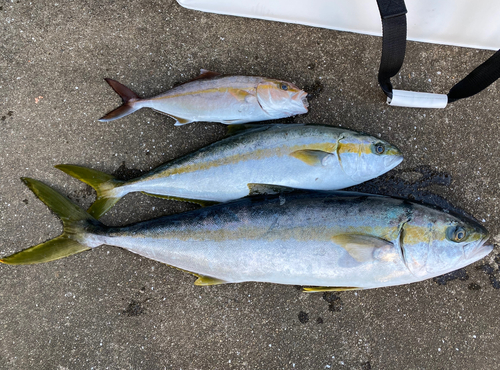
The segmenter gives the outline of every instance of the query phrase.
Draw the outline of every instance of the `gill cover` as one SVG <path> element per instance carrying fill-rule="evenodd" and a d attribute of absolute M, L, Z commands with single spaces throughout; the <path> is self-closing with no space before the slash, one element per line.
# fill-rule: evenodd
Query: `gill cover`
<path fill-rule="evenodd" d="M 359 183 L 376 177 L 396 167 L 404 159 L 398 148 L 386 142 L 367 135 L 359 134 L 344 133 L 338 141 L 337 150 L 337 154 L 343 170 L 352 180 Z"/>
<path fill-rule="evenodd" d="M 306 99 L 307 93 L 300 89 L 296 86 L 288 82 L 277 80 L 270 80 L 264 79 L 257 87 L 257 96 L 258 102 L 261 107 L 270 117 L 277 118 L 281 118 L 299 114 L 307 113 L 307 108 L 308 104 Z"/>
<path fill-rule="evenodd" d="M 475 221 L 464 217 L 443 213 L 436 210 L 420 212 L 421 205 L 413 205 L 412 219 L 403 226 L 399 240 L 406 266 L 414 276 L 425 278 L 444 274 L 466 266 L 484 257 L 494 248 L 490 245 L 484 245 L 489 235 L 486 229 Z"/>

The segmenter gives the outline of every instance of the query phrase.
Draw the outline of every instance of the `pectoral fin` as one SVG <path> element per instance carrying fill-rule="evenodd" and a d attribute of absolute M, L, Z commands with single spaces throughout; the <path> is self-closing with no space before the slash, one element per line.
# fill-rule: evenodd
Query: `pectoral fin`
<path fill-rule="evenodd" d="M 347 251 L 349 255 L 359 262 L 366 262 L 374 260 L 374 251 L 380 248 L 388 247 L 392 248 L 394 244 L 386 240 L 371 236 L 366 235 L 348 234 L 342 234 L 332 237 L 333 242 L 339 245 Z"/>
<path fill-rule="evenodd" d="M 164 195 L 160 195 L 144 192 L 142 192 L 143 194 L 154 197 L 163 199 L 180 201 L 185 202 L 197 204 L 203 207 L 214 205 L 219 203 L 220 202 L 203 200 L 184 198 Z"/>
<path fill-rule="evenodd" d="M 296 189 L 284 186 L 268 184 L 252 183 L 248 183 L 247 185 L 249 189 L 249 195 L 268 195 L 286 193 L 295 191 Z"/>
<path fill-rule="evenodd" d="M 320 286 L 316 287 L 303 287 L 303 291 L 306 292 L 312 293 L 316 292 L 320 292 L 337 291 L 337 292 L 344 291 L 362 290 L 364 288 L 356 287 L 325 287 Z"/>
<path fill-rule="evenodd" d="M 218 285 L 227 283 L 228 282 L 219 279 L 207 276 L 200 275 L 196 274 L 197 277 L 198 275 L 198 279 L 195 281 L 194 285 L 201 286 L 205 286 Z"/>
<path fill-rule="evenodd" d="M 246 101 L 247 98 L 252 95 L 248 91 L 240 89 L 234 89 L 230 88 L 232 89 L 228 89 L 228 92 L 235 98 L 239 101 L 242 102 Z"/>
<path fill-rule="evenodd" d="M 325 165 L 325 160 L 331 157 L 335 157 L 334 155 L 328 152 L 317 150 L 299 150 L 291 153 L 289 155 L 298 159 L 309 165 L 314 166 L 320 166 Z"/>

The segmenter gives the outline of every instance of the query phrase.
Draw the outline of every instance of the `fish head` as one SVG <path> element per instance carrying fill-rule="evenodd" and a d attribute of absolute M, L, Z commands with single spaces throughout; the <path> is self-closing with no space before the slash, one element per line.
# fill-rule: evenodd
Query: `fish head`
<path fill-rule="evenodd" d="M 446 212 L 439 211 L 428 207 L 413 205 L 415 206 L 409 221 L 403 224 L 400 231 L 399 241 L 403 259 L 410 272 L 414 275 L 423 279 L 438 276 L 466 266 L 488 255 L 493 249 L 492 245 L 486 243 L 489 237 L 489 233 L 484 227 L 474 220 Z"/>
<path fill-rule="evenodd" d="M 339 161 L 345 174 L 351 178 L 356 183 L 360 183 L 377 177 L 387 172 L 397 166 L 403 160 L 403 156 L 397 147 L 382 140 L 365 134 L 352 132 L 344 132 L 338 140 L 336 148 Z"/>
<path fill-rule="evenodd" d="M 307 113 L 308 109 L 307 93 L 291 83 L 285 81 L 270 79 L 264 79 L 257 85 L 257 99 L 262 109 L 273 118 L 280 118 Z"/>

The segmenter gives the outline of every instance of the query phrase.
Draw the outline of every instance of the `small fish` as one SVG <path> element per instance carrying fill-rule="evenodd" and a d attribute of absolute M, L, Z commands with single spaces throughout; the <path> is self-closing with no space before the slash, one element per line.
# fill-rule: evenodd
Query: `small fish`
<path fill-rule="evenodd" d="M 124 182 L 102 172 L 74 165 L 58 165 L 57 168 L 93 187 L 97 192 L 97 200 L 88 211 L 93 217 L 98 218 L 108 210 L 122 197 L 128 193 L 140 191 L 149 195 L 207 205 L 231 200 L 258 193 L 273 193 L 282 191 L 281 187 L 289 187 L 316 190 L 337 190 L 358 184 L 376 177 L 392 169 L 402 161 L 403 157 L 396 147 L 375 137 L 341 128 L 316 125 L 287 124 L 258 126 L 250 125 L 246 130 L 236 126 L 237 133 L 192 153 L 162 165 L 140 177 Z"/>
<path fill-rule="evenodd" d="M 123 101 L 123 105 L 107 114 L 98 121 L 104 122 L 111 121 L 128 115 L 142 108 L 151 108 L 176 120 L 175 125 L 181 125 L 199 121 L 216 122 L 227 124 L 237 124 L 283 118 L 308 112 L 307 94 L 291 83 L 279 80 L 249 76 L 222 76 L 217 73 L 202 69 L 199 76 L 193 80 L 185 83 L 155 97 L 143 99 L 127 87 L 112 79 L 105 79 L 112 88 L 119 94 Z"/>
<path fill-rule="evenodd" d="M 475 221 L 404 200 L 381 196 L 343 192 L 306 192 L 267 196 L 249 197 L 230 202 L 120 227 L 108 227 L 95 219 L 79 206 L 38 180 L 23 178 L 24 183 L 63 220 L 64 231 L 62 235 L 46 242 L 4 258 L 0 262 L 14 265 L 47 262 L 105 244 L 120 247 L 148 258 L 168 264 L 197 276 L 196 285 L 210 285 L 245 282 L 262 282 L 308 286 L 304 290 L 311 292 L 366 289 L 411 283 L 434 277 L 463 267 L 484 257 L 492 251 L 493 246 L 486 243 L 489 235 L 486 229 Z"/>

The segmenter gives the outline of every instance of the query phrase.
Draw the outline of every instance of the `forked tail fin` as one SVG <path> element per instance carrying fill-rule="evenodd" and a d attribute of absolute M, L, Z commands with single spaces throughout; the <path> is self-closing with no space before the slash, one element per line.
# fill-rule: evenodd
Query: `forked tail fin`
<path fill-rule="evenodd" d="M 52 261 L 72 255 L 89 249 L 96 245 L 85 245 L 85 234 L 91 233 L 92 229 L 103 228 L 102 224 L 91 216 L 83 209 L 53 189 L 39 181 L 28 178 L 22 178 L 22 180 L 35 194 L 38 198 L 42 201 L 62 220 L 64 229 L 62 234 L 55 238 L 6 257 L 0 259 L 1 263 L 13 265 L 22 265 L 33 264 Z"/>
<path fill-rule="evenodd" d="M 80 180 L 94 188 L 97 193 L 97 198 L 96 200 L 87 211 L 90 215 L 96 219 L 98 219 L 118 202 L 124 194 L 116 197 L 113 193 L 114 189 L 124 184 L 124 182 L 116 179 L 116 178 L 103 172 L 80 166 L 74 165 L 55 165 L 56 168 L 75 178 Z"/>
<path fill-rule="evenodd" d="M 133 104 L 141 99 L 137 94 L 130 89 L 124 85 L 112 79 L 106 78 L 106 81 L 123 100 L 123 104 L 119 107 L 104 116 L 98 120 L 102 122 L 107 122 L 121 118 L 130 114 L 141 108 L 133 105 Z"/>

